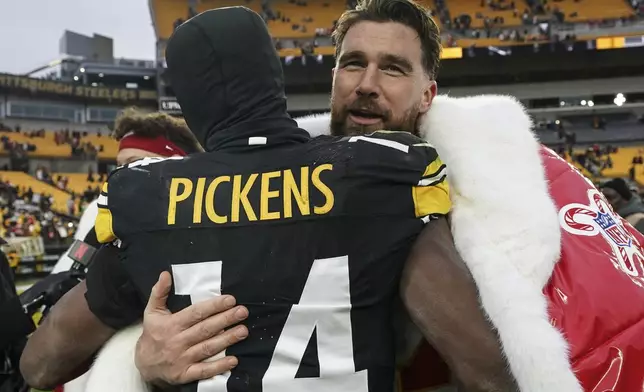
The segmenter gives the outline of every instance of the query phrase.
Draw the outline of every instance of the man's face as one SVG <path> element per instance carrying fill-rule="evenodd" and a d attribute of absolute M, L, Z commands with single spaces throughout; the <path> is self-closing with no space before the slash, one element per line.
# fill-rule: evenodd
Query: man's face
<path fill-rule="evenodd" d="M 405 131 L 418 134 L 417 123 L 420 115 L 427 112 L 436 93 L 436 83 L 429 78 L 422 65 L 422 51 L 419 37 L 413 29 L 400 23 L 363 21 L 357 23 L 348 30 L 343 42 L 334 71 L 331 104 L 331 130 L 333 135 L 346 135 L 363 134 L 383 129 Z"/>
<path fill-rule="evenodd" d="M 116 158 L 117 164 L 118 166 L 122 166 L 147 157 L 160 157 L 160 155 L 145 150 L 134 148 L 126 148 L 119 151 Z"/>

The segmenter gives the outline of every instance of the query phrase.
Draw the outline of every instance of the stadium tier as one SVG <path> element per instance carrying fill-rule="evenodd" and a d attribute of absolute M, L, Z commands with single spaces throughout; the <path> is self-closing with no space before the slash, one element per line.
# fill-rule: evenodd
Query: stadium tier
<path fill-rule="evenodd" d="M 52 209 L 58 212 L 67 214 L 67 202 L 71 196 L 70 194 L 51 185 L 37 179 L 23 172 L 11 171 L 0 171 L 0 178 L 3 183 L 10 183 L 13 185 L 25 190 L 31 188 L 33 192 L 43 195 L 49 195 L 53 197 Z"/>
<path fill-rule="evenodd" d="M 625 1 L 617 0 L 560 0 L 551 2 L 550 3 L 549 11 L 553 11 L 557 9 L 565 15 L 567 21 L 572 22 L 597 21 L 608 19 L 613 19 L 631 17 L 634 13 L 633 8 L 629 7 Z"/>
<path fill-rule="evenodd" d="M 265 15 L 272 36 L 277 39 L 296 39 L 328 36 L 332 30 L 335 22 L 346 8 L 346 0 L 325 0 L 302 2 L 283 0 L 274 0 L 262 10 L 261 0 L 234 1 L 230 0 L 199 0 L 196 12 L 228 6 L 243 5 Z M 505 28 L 513 28 L 526 27 L 526 22 L 532 23 L 533 14 L 527 1 L 450 0 L 442 1 L 424 0 L 418 2 L 432 9 L 436 23 L 442 26 L 441 19 L 446 19 L 451 22 L 464 17 L 469 20 L 469 27 L 476 29 L 488 27 Z M 538 17 L 543 20 L 558 13 L 566 22 L 598 21 L 632 17 L 635 11 L 623 0 L 560 0 L 556 1 L 533 2 L 543 4 L 543 12 Z M 188 18 L 190 14 L 187 0 L 153 0 L 153 13 L 157 34 L 160 39 L 166 39 L 170 37 L 175 27 Z M 490 45 L 501 46 L 513 43 L 492 38 L 482 38 L 476 42 L 477 46 Z M 297 48 L 287 48 L 280 51 L 283 56 L 295 55 L 299 53 Z M 455 45 L 463 47 L 471 46 L 473 40 L 457 40 Z M 444 32 L 449 32 L 449 27 L 440 29 Z M 319 51 L 315 54 L 326 54 Z M 444 7 L 439 4 L 444 3 Z"/>
<path fill-rule="evenodd" d="M 66 186 L 67 190 L 73 192 L 78 195 L 81 195 L 89 189 L 93 190 L 97 187 L 101 187 L 102 183 L 98 178 L 94 178 L 93 181 L 89 181 L 87 173 L 56 173 L 52 175 L 53 177 L 62 176 L 68 180 Z"/>
<path fill-rule="evenodd" d="M 498 9 L 487 4 L 492 2 L 477 0 L 447 0 L 446 5 L 452 18 L 458 17 L 462 15 L 469 15 L 471 18 L 470 28 L 480 28 L 484 27 L 485 18 L 493 19 L 497 18 L 497 25 L 512 26 L 519 26 L 522 24 L 521 17 L 521 13 L 527 5 L 520 1 L 515 2 L 519 5 L 512 9 Z M 508 8 L 510 5 L 508 1 L 501 3 Z"/>
<path fill-rule="evenodd" d="M 39 157 L 47 157 L 68 158 L 78 154 L 74 154 L 72 146 L 73 140 L 65 140 L 61 138 L 57 139 L 55 131 L 45 131 L 40 133 L 40 136 L 31 136 L 29 132 L 0 132 L 0 140 L 7 139 L 15 143 L 31 146 L 25 149 L 28 156 Z M 97 134 L 91 134 L 80 137 L 77 145 L 79 149 L 92 149 L 91 153 L 94 153 L 93 147 L 97 149 L 96 154 L 99 159 L 115 159 L 118 151 L 118 143 L 113 139 L 107 136 L 100 136 Z M 5 155 L 10 152 L 6 147 L 0 151 L 0 155 Z"/>

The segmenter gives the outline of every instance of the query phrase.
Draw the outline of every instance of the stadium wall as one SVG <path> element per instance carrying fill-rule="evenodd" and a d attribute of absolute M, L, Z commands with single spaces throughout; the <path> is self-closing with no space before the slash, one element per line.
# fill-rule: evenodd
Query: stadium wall
<path fill-rule="evenodd" d="M 623 77 L 621 78 L 597 79 L 574 81 L 570 81 L 535 83 L 522 83 L 507 85 L 494 85 L 470 87 L 443 87 L 439 85 L 439 93 L 456 97 L 487 94 L 505 94 L 514 96 L 521 100 L 527 99 L 581 97 L 597 95 L 607 95 L 619 93 L 644 92 L 644 77 Z M 289 94 L 288 99 L 288 111 L 302 111 L 325 110 L 329 108 L 329 94 Z"/>

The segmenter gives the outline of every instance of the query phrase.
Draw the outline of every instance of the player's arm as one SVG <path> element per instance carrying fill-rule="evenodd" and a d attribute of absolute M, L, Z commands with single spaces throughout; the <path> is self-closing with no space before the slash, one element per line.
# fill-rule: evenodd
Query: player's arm
<path fill-rule="evenodd" d="M 409 153 L 414 154 L 411 167 L 416 173 L 416 179 L 411 184 L 415 217 L 423 220 L 426 225 L 417 240 L 406 262 L 401 283 L 401 296 L 411 317 L 425 337 L 442 355 L 466 391 L 517 391 L 518 389 L 506 363 L 497 334 L 488 320 L 480 304 L 476 285 L 467 267 L 456 250 L 446 215 L 451 209 L 450 192 L 446 167 L 430 145 L 415 142 Z"/>
<path fill-rule="evenodd" d="M 47 389 L 71 380 L 87 370 L 95 354 L 118 329 L 133 323 L 140 318 L 143 307 L 133 288 L 128 288 L 128 283 L 118 269 L 118 260 L 116 250 L 112 247 L 102 247 L 95 255 L 86 279 L 71 290 L 58 301 L 36 331 L 29 339 L 21 358 L 21 371 L 30 385 L 40 389 Z"/>
<path fill-rule="evenodd" d="M 64 296 L 52 309 L 41 325 L 29 339 L 21 357 L 20 366 L 21 372 L 28 384 L 34 388 L 43 389 L 49 389 L 73 379 L 86 371 L 91 363 L 94 354 L 116 331 L 103 323 L 89 310 L 84 296 L 86 289 L 85 282 L 81 282 Z"/>
<path fill-rule="evenodd" d="M 429 223 L 422 232 L 415 244 L 405 266 L 401 283 L 401 295 L 411 317 L 426 338 L 440 353 L 454 373 L 464 390 L 469 391 L 519 391 L 518 387 L 506 361 L 496 332 L 488 320 L 480 304 L 476 285 L 469 271 L 455 248 L 450 229 L 446 218 L 440 218 Z"/>

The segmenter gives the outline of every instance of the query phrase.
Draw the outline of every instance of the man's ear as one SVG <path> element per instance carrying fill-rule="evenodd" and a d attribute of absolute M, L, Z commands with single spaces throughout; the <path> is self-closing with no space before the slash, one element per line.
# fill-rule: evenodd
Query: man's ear
<path fill-rule="evenodd" d="M 422 114 L 426 113 L 429 109 L 434 98 L 437 94 L 437 83 L 433 80 L 425 87 L 419 108 L 419 112 Z"/>

